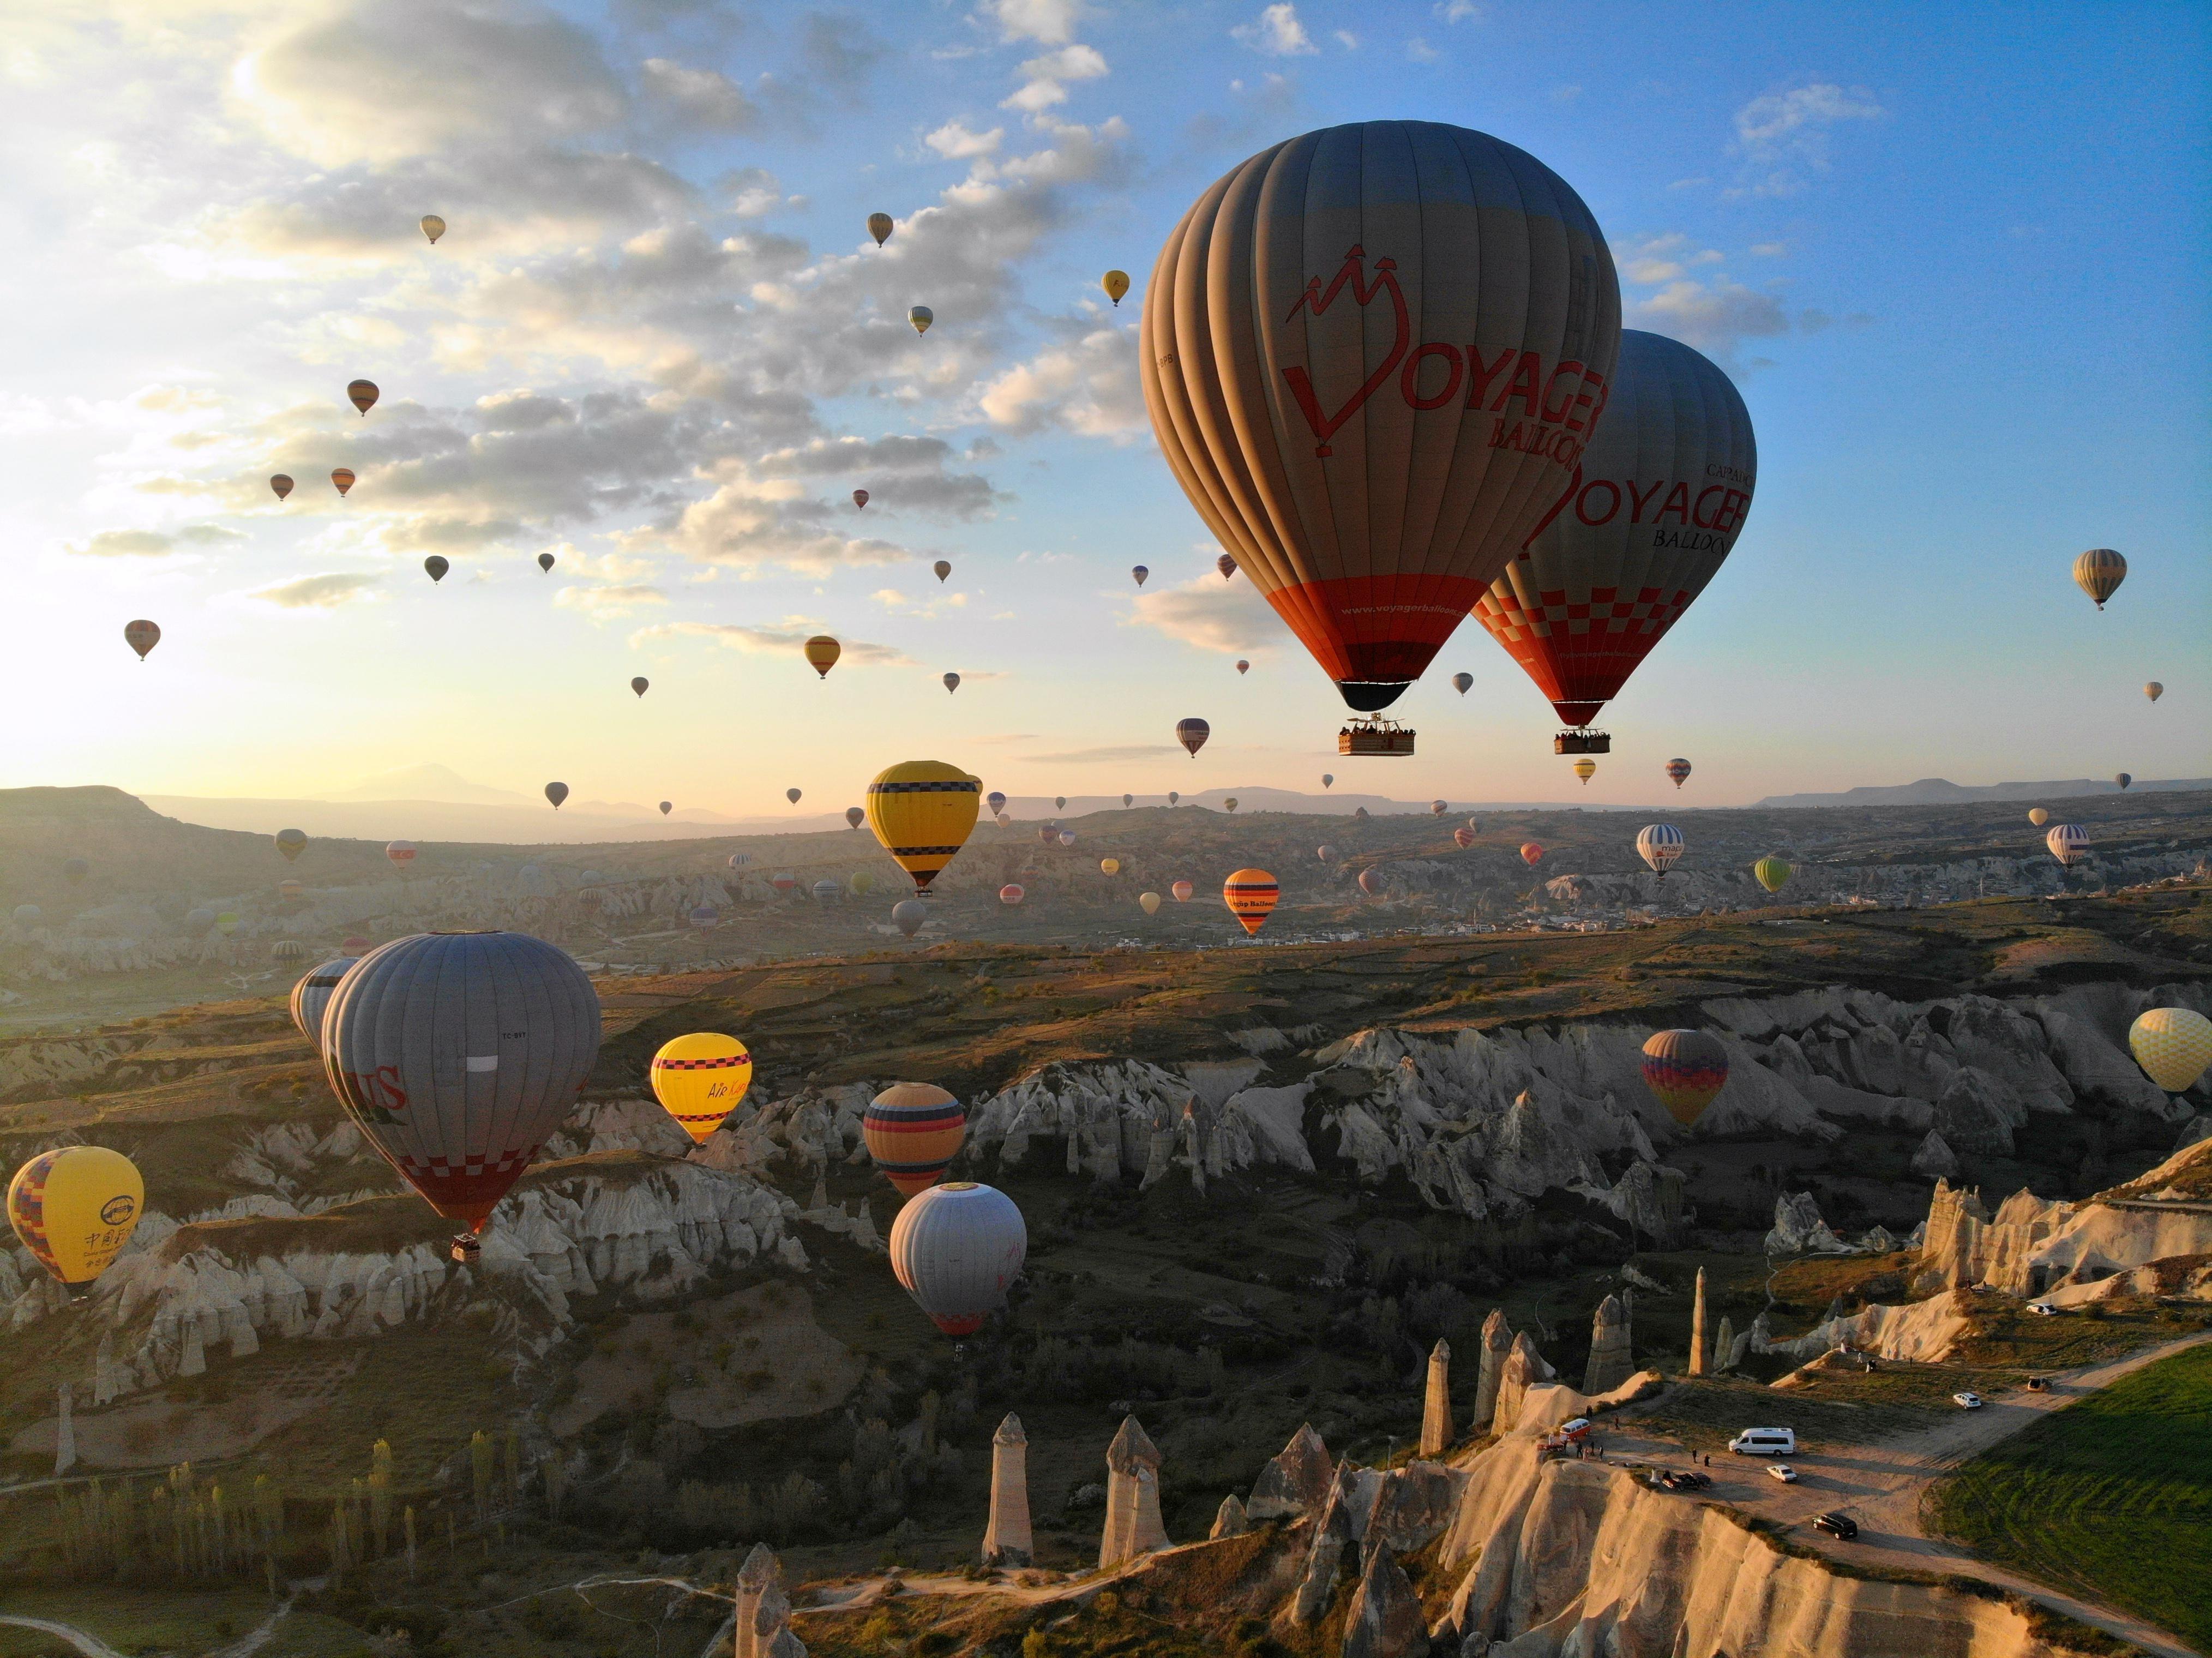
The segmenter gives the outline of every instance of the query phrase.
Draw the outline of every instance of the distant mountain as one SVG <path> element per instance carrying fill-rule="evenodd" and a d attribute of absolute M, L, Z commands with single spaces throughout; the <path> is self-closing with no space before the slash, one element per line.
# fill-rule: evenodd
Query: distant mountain
<path fill-rule="evenodd" d="M 1239 815 L 1259 811 L 1293 812 L 1303 815 L 1350 816 L 1363 807 L 1372 816 L 1431 815 L 1433 804 L 1429 800 L 1405 801 L 1376 794 L 1331 792 L 1315 794 L 1257 786 L 1206 789 L 1180 796 L 1181 807 L 1224 811 L 1227 799 L 1237 800 Z M 1005 810 L 1015 819 L 1070 817 L 1122 809 L 1121 795 L 1070 795 L 1064 808 L 1055 804 L 1056 797 L 1009 795 Z M 1474 811 L 1590 810 L 1642 811 L 1648 808 L 1609 806 L 1577 801 L 1517 802 L 1461 800 L 1447 801 L 1446 815 L 1464 816 Z M 1169 805 L 1164 793 L 1135 795 L 1134 809 L 1158 808 Z"/>
<path fill-rule="evenodd" d="M 316 837 L 356 838 L 380 843 L 392 839 L 525 845 L 646 841 L 732 835 L 810 832 L 845 826 L 841 814 L 738 818 L 688 808 L 663 817 L 654 807 L 632 804 L 568 801 L 557 813 L 544 803 L 483 804 L 418 799 L 324 800 L 148 795 L 141 798 L 155 811 L 191 823 L 268 835 L 291 826 Z"/>
<path fill-rule="evenodd" d="M 1755 803 L 1754 808 L 1832 807 L 1861 805 L 1928 805 L 2014 800 L 2034 800 L 2089 795 L 2110 795 L 2123 793 L 2112 781 L 2082 779 L 2033 782 L 2009 782 L 1984 786 L 1960 786 L 1938 777 L 1897 786 L 1863 786 L 1836 793 L 1802 793 L 1767 797 Z M 2135 780 L 2130 786 L 2134 793 L 2212 790 L 2212 779 L 2181 780 Z"/>
<path fill-rule="evenodd" d="M 349 788 L 331 792 L 328 798 L 333 800 L 393 801 L 400 800 L 523 805 L 531 804 L 527 795 L 472 783 L 441 764 L 427 763 L 386 771 Z"/>

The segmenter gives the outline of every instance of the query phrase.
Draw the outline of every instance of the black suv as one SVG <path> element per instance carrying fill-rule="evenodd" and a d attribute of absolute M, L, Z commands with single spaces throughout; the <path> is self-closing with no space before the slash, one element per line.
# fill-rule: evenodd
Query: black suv
<path fill-rule="evenodd" d="M 1842 1540 L 1851 1540 L 1856 1538 L 1859 1529 L 1857 1522 L 1847 1515 L 1835 1510 L 1818 1515 L 1811 1522 L 1814 1529 L 1827 1533 Z"/>

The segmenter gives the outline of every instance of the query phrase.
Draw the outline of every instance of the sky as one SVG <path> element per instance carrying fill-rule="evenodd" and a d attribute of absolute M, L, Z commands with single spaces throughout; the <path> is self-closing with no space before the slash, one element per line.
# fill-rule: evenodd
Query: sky
<path fill-rule="evenodd" d="M 938 756 L 1029 795 L 1345 784 L 1404 799 L 1742 801 L 1869 782 L 2212 775 L 2206 225 L 2212 11 L 2178 4 L 1984 7 L 960 0 L 841 9 L 624 0 L 598 6 L 416 0 L 89 0 L 15 9 L 0 40 L 0 227 L 9 249 L 0 456 L 12 627 L 0 786 L 99 783 L 165 794 L 310 796 L 418 763 L 517 791 L 559 777 L 582 799 L 660 799 L 740 814 L 845 799 L 893 761 Z M 1314 127 L 1378 117 L 1451 121 L 1523 146 L 1570 181 L 1604 228 L 1622 279 L 1625 321 L 1693 344 L 1733 375 L 1757 427 L 1761 475 L 1742 537 L 1716 580 L 1607 712 L 1615 748 L 1585 790 L 1552 753 L 1550 708 L 1472 620 L 1393 712 L 1421 732 L 1413 760 L 1340 760 L 1336 691 L 1246 580 L 1213 574 L 1217 549 L 1155 448 L 1136 376 L 1135 331 L 1158 246 L 1193 198 L 1250 153 Z M 2101 615 L 2069 580 L 2075 554 L 2101 544 L 2128 556 L 2128 581 Z M 827 680 L 797 654 L 817 630 L 846 641 Z M 164 631 L 143 665 L 120 635 L 140 616 Z M 1214 732 L 1194 761 L 1172 738 L 1186 714 Z M 383 390 L 365 420 L 344 398 L 356 376 Z M 1659 775 L 1677 753 L 1696 766 L 1680 797 Z M 1112 266 L 1134 283 L 1118 309 L 1099 288 Z M 864 222 L 879 210 L 900 228 L 878 249 Z"/>

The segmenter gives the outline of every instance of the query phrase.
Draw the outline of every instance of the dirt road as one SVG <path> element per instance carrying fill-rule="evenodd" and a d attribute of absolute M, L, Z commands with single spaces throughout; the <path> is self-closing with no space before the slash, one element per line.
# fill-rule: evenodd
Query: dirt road
<path fill-rule="evenodd" d="M 1876 1445 L 1806 1449 L 1785 1461 L 1801 1477 L 1794 1485 L 1772 1479 L 1765 1459 L 1716 1455 L 1711 1461 L 1712 1499 L 1792 1526 L 1795 1539 L 1849 1563 L 1975 1576 L 2027 1595 L 2052 1608 L 2167 1658 L 2202 1658 L 2170 1634 L 2124 1612 L 2082 1600 L 1984 1561 L 1956 1543 L 1928 1535 L 1920 1520 L 1922 1501 L 1933 1484 L 1971 1458 L 2039 1420 L 2153 1363 L 2212 1339 L 2208 1331 L 2102 1364 L 2051 1375 L 2048 1392 L 2014 1390 L 1921 1432 Z M 1811 1518 L 1831 1509 L 1842 1511 L 1859 1522 L 1859 1537 L 1847 1543 L 1812 1529 Z M 1607 1437 L 1608 1460 L 1627 1460 L 1646 1448 L 1624 1434 Z M 1786 1394 L 1776 1396 L 1776 1419 L 1787 1422 Z M 1664 1464 L 1680 1464 L 1679 1449 L 1655 1459 Z"/>

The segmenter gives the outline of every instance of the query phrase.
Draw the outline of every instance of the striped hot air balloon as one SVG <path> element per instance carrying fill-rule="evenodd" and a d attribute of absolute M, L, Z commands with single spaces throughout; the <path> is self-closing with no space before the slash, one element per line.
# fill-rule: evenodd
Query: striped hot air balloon
<path fill-rule="evenodd" d="M 2148 1010 L 2135 1019 L 2128 1034 L 2130 1050 L 2147 1075 L 2161 1090 L 2178 1096 L 2194 1085 L 2212 1063 L 2212 1021 L 2188 1008 L 2164 1007 Z"/>
<path fill-rule="evenodd" d="M 1638 833 L 1635 842 L 1637 851 L 1649 866 L 1662 878 L 1681 856 L 1685 847 L 1685 839 L 1679 829 L 1665 823 L 1645 825 Z"/>
<path fill-rule="evenodd" d="M 1656 1032 L 1643 1046 L 1642 1072 L 1647 1086 L 1674 1120 L 1685 1128 L 1693 1127 L 1723 1086 L 1729 1072 L 1726 1050 L 1718 1040 L 1698 1029 L 1678 1029 Z"/>
<path fill-rule="evenodd" d="M 881 246 L 893 232 L 895 227 L 892 216 L 886 212 L 876 211 L 867 216 L 866 225 L 870 234 L 878 246 Z"/>
<path fill-rule="evenodd" d="M 1540 864 L 1544 855 L 1544 848 L 1539 844 L 1532 841 L 1522 845 L 1519 848 L 1519 853 L 1525 864 L 1533 868 Z"/>
<path fill-rule="evenodd" d="M 1000 887 L 998 896 L 1002 904 L 1010 907 L 1018 906 L 1023 902 L 1025 897 L 1025 888 L 1018 883 L 1009 883 Z"/>
<path fill-rule="evenodd" d="M 33 1156 L 15 1172 L 5 1196 L 9 1222 L 23 1246 L 52 1277 L 79 1295 L 104 1272 L 131 1238 L 144 1207 L 143 1181 L 135 1164 L 120 1152 L 96 1145 L 73 1145 Z"/>
<path fill-rule="evenodd" d="M 2125 578 L 2128 565 L 2123 555 L 2112 549 L 2091 549 L 2079 555 L 2073 566 L 2073 576 L 2077 584 L 2094 602 L 2100 611 Z"/>
<path fill-rule="evenodd" d="M 269 481 L 270 488 L 281 502 L 287 498 L 295 487 L 295 480 L 288 475 L 280 473 L 271 476 Z"/>
<path fill-rule="evenodd" d="M 1179 720 L 1175 729 L 1176 738 L 1194 759 L 1210 737 L 1210 724 L 1203 719 L 1192 717 Z"/>
<path fill-rule="evenodd" d="M 1255 867 L 1236 871 L 1226 878 L 1224 888 L 1224 902 L 1249 935 L 1256 934 L 1279 902 L 1280 888 L 1272 873 Z"/>
<path fill-rule="evenodd" d="M 1475 843 L 1477 837 L 1474 831 L 1464 827 L 1455 829 L 1452 836 L 1456 846 L 1462 849 L 1471 848 Z"/>
<path fill-rule="evenodd" d="M 1187 879 L 1180 879 L 1170 884 L 1171 894 L 1177 902 L 1188 902 L 1194 893 L 1194 884 Z"/>
<path fill-rule="evenodd" d="M 161 639 L 161 632 L 158 625 L 149 620 L 139 619 L 128 623 L 124 630 L 126 642 L 143 662 Z"/>
<path fill-rule="evenodd" d="M 1753 866 L 1754 878 L 1769 894 L 1777 893 L 1793 874 L 1792 865 L 1778 857 L 1768 856 L 1757 860 Z"/>
<path fill-rule="evenodd" d="M 649 1066 L 649 1080 L 657 1100 L 696 1144 L 703 1144 L 744 1099 L 752 1078 L 754 1064 L 745 1046 L 734 1037 L 720 1032 L 698 1032 L 678 1035 L 665 1044 L 654 1054 Z"/>
<path fill-rule="evenodd" d="M 1669 760 L 1663 768 L 1666 774 L 1679 790 L 1692 773 L 1692 764 L 1686 758 L 1677 757 Z"/>
<path fill-rule="evenodd" d="M 277 832 L 274 837 L 274 846 L 288 861 L 295 861 L 308 844 L 308 838 L 304 832 L 295 828 L 287 828 Z"/>
<path fill-rule="evenodd" d="M 1585 786 L 1597 768 L 1596 761 L 1585 755 L 1573 762 L 1572 770 Z"/>
<path fill-rule="evenodd" d="M 876 837 L 921 890 L 952 860 L 971 835 L 980 811 L 980 780 L 955 766 L 939 761 L 912 761 L 890 766 L 868 785 L 866 815 Z"/>
<path fill-rule="evenodd" d="M 295 984 L 289 999 L 290 1015 L 300 1033 L 319 1050 L 324 1017 L 331 998 L 345 974 L 359 957 L 349 955 L 325 962 L 311 970 Z"/>
<path fill-rule="evenodd" d="M 864 1141 L 877 1167 L 899 1192 L 909 1198 L 939 1182 L 964 1140 L 965 1112 L 957 1097 L 935 1084 L 911 1082 L 896 1084 L 872 1099 L 863 1116 Z"/>
<path fill-rule="evenodd" d="M 972 1333 L 1006 1301 L 1007 1291 L 1020 1273 L 1026 1254 L 1026 1230 L 1018 1207 L 1003 1193 L 988 1186 L 963 1181 L 941 1183 L 917 1194 L 902 1206 L 892 1226 L 888 1248 L 895 1277 L 943 1333 L 957 1336 Z"/>
<path fill-rule="evenodd" d="M 380 398 L 380 391 L 376 384 L 365 379 L 357 379 L 350 381 L 346 391 L 349 399 L 363 417 Z"/>
<path fill-rule="evenodd" d="M 2046 846 L 2051 853 L 2062 865 L 2069 867 L 2089 856 L 2091 838 L 2087 829 L 2079 824 L 2062 823 L 2051 827 L 2045 836 Z"/>
<path fill-rule="evenodd" d="M 347 495 L 356 480 L 356 475 L 351 469 L 341 466 L 333 470 L 330 479 L 342 497 Z"/>
<path fill-rule="evenodd" d="M 829 635 L 817 635 L 807 638 L 802 647 L 805 660 L 817 670 L 818 677 L 825 678 L 842 654 L 842 647 L 837 640 Z"/>

